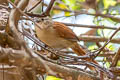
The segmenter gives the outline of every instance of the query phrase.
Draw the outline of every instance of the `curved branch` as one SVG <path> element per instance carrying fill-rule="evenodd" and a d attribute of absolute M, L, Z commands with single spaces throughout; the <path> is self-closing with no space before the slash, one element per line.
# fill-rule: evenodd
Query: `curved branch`
<path fill-rule="evenodd" d="M 46 60 L 44 60 L 45 64 L 49 66 L 51 70 L 58 74 L 59 75 L 55 77 L 60 77 L 66 79 L 64 80 L 69 80 L 70 77 L 71 79 L 72 80 L 77 80 L 81 79 L 92 80 L 100 80 L 100 79 L 92 74 L 84 72 L 85 71 L 82 71 L 70 68 L 62 66 L 63 65 L 59 65 L 55 63 L 52 63 Z M 16 63 L 13 65 L 17 66 L 22 65 L 27 66 L 29 65 L 30 67 L 29 63 L 32 63 L 30 62 L 30 58 L 27 54 L 26 56 L 26 52 L 21 50 L 16 50 L 9 48 L 4 48 L 0 47 L 0 59 L 0 63 L 3 63 L 3 61 L 1 61 L 1 59 L 6 59 L 6 57 L 13 58 L 11 59 L 16 61 L 12 63 Z M 34 59 L 36 63 L 36 65 L 30 64 L 32 65 L 30 66 L 34 66 L 38 72 L 39 73 L 44 73 L 42 74 L 46 73 L 44 65 L 42 65 L 39 59 L 42 57 L 38 56 L 37 54 L 35 58 L 34 56 Z M 19 61 L 21 61 L 21 64 L 19 64 Z"/>
<path fill-rule="evenodd" d="M 35 58 L 37 57 L 34 55 L 34 53 L 28 46 L 25 42 L 24 40 L 20 35 L 20 33 L 17 28 L 18 21 L 20 18 L 21 13 L 22 11 L 20 10 L 24 10 L 27 5 L 29 1 L 30 0 L 21 0 L 18 4 L 17 6 L 13 4 L 10 0 L 7 1 L 12 4 L 15 8 L 11 11 L 9 19 L 9 24 L 10 28 L 13 33 L 14 38 L 16 38 L 18 42 L 21 47 L 21 49 L 25 50 L 26 52 L 29 56 L 30 58 L 31 56 L 32 61 L 33 59 L 32 63 L 35 64 L 34 59 Z M 47 66 L 49 65 L 44 64 L 45 62 L 43 59 L 39 58 L 38 59 L 41 65 L 42 64 L 43 65 L 47 72 L 53 75 L 57 75 L 55 73 L 54 74 L 52 70 L 51 72 L 51 69 Z"/>

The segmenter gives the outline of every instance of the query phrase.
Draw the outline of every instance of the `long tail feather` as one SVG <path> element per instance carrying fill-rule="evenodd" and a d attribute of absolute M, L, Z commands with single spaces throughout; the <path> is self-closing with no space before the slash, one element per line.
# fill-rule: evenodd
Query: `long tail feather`
<path fill-rule="evenodd" d="M 82 56 L 86 54 L 86 53 L 76 41 L 74 44 L 75 45 L 71 47 L 74 52 L 79 56 Z M 84 59 L 91 62 L 92 62 L 96 64 L 98 64 L 94 59 L 94 61 L 90 59 Z M 91 66 L 87 66 L 90 68 L 88 69 L 95 70 L 95 68 Z"/>

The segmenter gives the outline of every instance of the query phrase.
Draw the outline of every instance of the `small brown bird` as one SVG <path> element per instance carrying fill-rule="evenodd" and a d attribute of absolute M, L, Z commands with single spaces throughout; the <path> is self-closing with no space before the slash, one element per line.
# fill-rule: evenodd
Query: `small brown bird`
<path fill-rule="evenodd" d="M 39 23 L 42 28 L 41 30 L 40 28 L 36 26 L 35 29 L 37 36 L 39 39 L 49 46 L 56 49 L 57 50 L 59 50 L 67 48 L 71 48 L 78 56 L 82 56 L 86 54 L 86 53 L 77 42 L 78 40 L 79 42 L 79 39 L 72 30 L 65 25 L 59 22 L 55 22 L 50 19 L 43 19 L 42 21 L 41 19 Z M 93 69 L 93 67 L 88 67 L 91 69 Z M 90 59 L 87 59 L 87 61 L 90 61 Z M 92 62 L 96 63 L 98 62 L 94 61 Z"/>

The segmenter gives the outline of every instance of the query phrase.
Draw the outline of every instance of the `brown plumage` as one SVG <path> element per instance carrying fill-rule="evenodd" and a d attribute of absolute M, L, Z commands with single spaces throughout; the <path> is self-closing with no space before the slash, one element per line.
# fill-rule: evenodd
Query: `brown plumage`
<path fill-rule="evenodd" d="M 53 26 L 56 31 L 60 36 L 61 37 L 65 38 L 66 39 L 72 39 L 77 41 L 78 40 L 79 40 L 77 36 L 75 34 L 71 29 L 67 27 L 63 24 L 59 22 L 54 22 L 54 26 Z M 64 31 L 65 30 L 67 31 Z"/>
<path fill-rule="evenodd" d="M 35 28 L 37 36 L 39 39 L 49 46 L 56 49 L 57 50 L 59 50 L 67 48 L 71 48 L 78 56 L 82 56 L 86 54 L 86 53 L 77 42 L 79 40 L 78 38 L 72 30 L 65 25 L 59 22 L 54 22 L 50 20 L 48 21 L 43 21 L 38 23 L 42 26 L 42 29 L 41 29 L 36 26 Z M 93 70 L 95 69 L 92 67 L 88 67 Z M 87 59 L 87 61 L 92 61 L 89 59 Z M 98 62 L 94 61 L 92 62 L 96 63 Z"/>

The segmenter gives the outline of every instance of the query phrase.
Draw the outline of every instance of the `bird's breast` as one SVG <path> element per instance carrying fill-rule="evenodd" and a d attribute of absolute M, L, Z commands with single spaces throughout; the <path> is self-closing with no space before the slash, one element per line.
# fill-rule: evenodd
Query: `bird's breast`
<path fill-rule="evenodd" d="M 57 34 L 57 32 L 52 28 L 48 29 L 44 29 L 40 30 L 37 26 L 36 28 L 36 33 L 38 38 L 43 42 L 49 46 L 55 48 L 59 50 L 62 49 L 69 47 L 71 45 L 73 44 L 69 41 L 59 36 L 59 34 Z"/>

